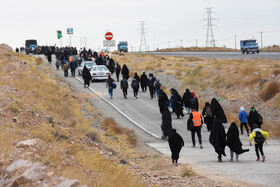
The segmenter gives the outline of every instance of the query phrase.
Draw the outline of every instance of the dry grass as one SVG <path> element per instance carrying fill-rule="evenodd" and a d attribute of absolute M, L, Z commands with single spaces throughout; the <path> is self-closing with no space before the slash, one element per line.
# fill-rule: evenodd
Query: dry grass
<path fill-rule="evenodd" d="M 59 86 L 44 73 L 37 69 L 37 66 L 42 66 L 42 59 L 38 59 L 28 56 L 11 52 L 7 55 L 15 60 L 17 58 L 27 63 L 24 70 L 18 69 L 17 74 L 12 76 L 9 71 L 1 71 L 1 77 L 10 76 L 13 80 L 8 79 L 3 81 L 0 78 L 0 85 L 7 85 L 20 91 L 21 96 L 20 100 L 14 91 L 5 97 L 10 99 L 10 104 L 6 107 L 10 112 L 19 115 L 25 115 L 18 119 L 26 118 L 24 123 L 29 123 L 29 126 L 19 126 L 14 123 L 10 122 L 0 125 L 0 154 L 8 157 L 14 147 L 12 141 L 34 138 L 39 138 L 42 142 L 37 158 L 29 158 L 40 162 L 50 169 L 54 171 L 55 175 L 73 179 L 77 179 L 88 186 L 109 186 L 113 184 L 116 186 L 144 186 L 137 177 L 133 176 L 126 166 L 120 166 L 101 155 L 98 150 L 92 149 L 82 140 L 86 139 L 92 141 L 102 142 L 108 149 L 115 150 L 120 150 L 122 155 L 129 151 L 128 149 L 134 147 L 137 143 L 134 133 L 128 129 L 122 129 L 112 120 L 113 125 L 109 127 L 109 131 L 117 137 L 117 141 L 110 136 L 105 136 L 103 131 L 98 132 L 92 129 L 91 125 L 94 120 L 99 120 L 98 115 L 95 110 L 86 102 L 81 102 L 71 95 L 71 91 L 64 83 Z M 93 114 L 93 119 L 89 120 L 85 120 L 81 111 L 81 103 L 86 106 L 87 110 Z M 55 122 L 54 126 L 47 123 L 46 116 L 53 116 Z M 4 63 L 0 62 L 0 68 L 10 65 L 14 65 L 19 62 L 6 62 Z M 50 71 L 49 68 L 40 67 L 46 72 Z M 36 119 L 31 126 L 29 119 Z M 38 113 L 42 119 L 38 121 Z"/>
<path fill-rule="evenodd" d="M 39 65 L 43 64 L 43 60 L 40 58 L 36 58 L 36 65 Z"/>
<path fill-rule="evenodd" d="M 118 125 L 113 118 L 107 118 L 103 120 L 101 124 L 101 128 L 102 128 L 106 131 L 109 136 L 113 136 L 124 135 L 127 142 L 134 147 L 135 147 L 137 143 L 137 139 L 134 137 L 136 137 L 133 130 L 128 129 L 119 127 Z"/>
<path fill-rule="evenodd" d="M 186 164 L 182 167 L 181 172 L 181 177 L 191 177 L 196 175 L 196 174 L 191 167 L 187 164 Z"/>
<path fill-rule="evenodd" d="M 280 92 L 280 83 L 277 81 L 273 81 L 269 83 L 268 83 L 267 87 L 264 88 L 259 94 L 259 95 L 262 99 L 263 101 L 267 101 L 274 97 L 274 96 Z"/>

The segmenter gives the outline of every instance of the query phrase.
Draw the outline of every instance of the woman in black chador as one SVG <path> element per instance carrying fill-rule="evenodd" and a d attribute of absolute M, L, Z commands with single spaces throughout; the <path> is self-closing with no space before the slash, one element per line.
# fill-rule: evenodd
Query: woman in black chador
<path fill-rule="evenodd" d="M 180 95 L 178 94 L 177 90 L 176 90 L 173 88 L 171 88 L 172 99 L 170 100 L 172 100 L 171 103 L 173 110 L 177 116 L 178 119 L 180 116 L 184 117 L 183 110 L 183 102 Z"/>
<path fill-rule="evenodd" d="M 92 77 L 87 67 L 85 65 L 82 72 L 82 76 L 84 80 L 84 87 L 85 89 L 87 84 L 89 88 L 90 85 L 90 81 L 92 80 Z"/>
<path fill-rule="evenodd" d="M 233 159 L 233 152 L 237 154 L 236 157 L 237 162 L 238 160 L 238 155 L 248 151 L 250 150 L 248 149 L 243 150 L 242 148 L 242 144 L 239 137 L 239 131 L 235 122 L 232 122 L 228 130 L 227 135 L 226 145 L 230 148 L 231 154 L 231 162 Z"/>
<path fill-rule="evenodd" d="M 129 70 L 126 65 L 125 63 L 122 68 L 121 73 L 122 74 L 124 78 L 128 80 L 129 76 Z"/>
<path fill-rule="evenodd" d="M 214 125 L 212 129 L 210 134 L 209 139 L 210 144 L 214 147 L 215 151 L 218 155 L 218 161 L 221 162 L 222 162 L 222 155 L 226 156 L 225 152 L 226 140 L 226 136 L 224 127 L 220 119 L 216 119 L 218 120 L 215 120 Z"/>
<path fill-rule="evenodd" d="M 168 140 L 170 149 L 172 154 L 171 153 L 172 163 L 175 164 L 177 167 L 178 165 L 179 154 L 180 152 L 183 145 L 184 147 L 184 142 L 182 138 L 176 131 L 176 129 L 172 129 L 172 130 L 169 136 Z"/>

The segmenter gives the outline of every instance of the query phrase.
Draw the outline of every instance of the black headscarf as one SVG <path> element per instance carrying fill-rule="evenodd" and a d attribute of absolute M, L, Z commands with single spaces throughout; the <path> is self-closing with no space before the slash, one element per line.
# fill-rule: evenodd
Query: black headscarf
<path fill-rule="evenodd" d="M 124 77 L 126 79 L 130 78 L 129 77 L 129 70 L 126 65 L 125 63 L 122 68 L 121 73 Z"/>
<path fill-rule="evenodd" d="M 167 94 L 162 90 L 160 90 L 159 95 L 158 103 L 160 110 L 161 114 L 167 107 L 168 109 L 169 104 L 169 100 Z"/>
<path fill-rule="evenodd" d="M 227 123 L 227 119 L 226 117 L 223 109 L 219 103 L 214 97 L 211 102 L 211 108 L 213 115 L 214 117 L 215 115 L 215 120 L 220 119 L 222 123 Z"/>
<path fill-rule="evenodd" d="M 250 150 L 248 149 L 243 150 L 242 148 L 242 144 L 239 137 L 239 131 L 235 122 L 232 122 L 228 130 L 227 135 L 226 145 L 234 152 L 238 154 L 241 154 L 248 151 Z"/>

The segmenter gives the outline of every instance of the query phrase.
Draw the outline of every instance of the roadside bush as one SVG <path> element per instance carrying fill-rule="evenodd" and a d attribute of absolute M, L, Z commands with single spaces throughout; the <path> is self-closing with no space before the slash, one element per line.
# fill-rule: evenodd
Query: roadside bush
<path fill-rule="evenodd" d="M 99 137 L 98 133 L 94 131 L 89 131 L 91 132 L 87 133 L 88 138 L 89 138 L 93 141 L 99 142 Z"/>
<path fill-rule="evenodd" d="M 259 95 L 263 101 L 267 101 L 274 97 L 276 94 L 280 92 L 280 83 L 276 81 L 272 81 L 274 82 L 269 83 L 269 85 L 260 92 Z"/>
<path fill-rule="evenodd" d="M 276 69 L 273 71 L 273 75 L 277 75 L 280 74 L 280 69 Z"/>
<path fill-rule="evenodd" d="M 182 167 L 181 172 L 181 177 L 190 177 L 195 175 L 195 173 L 192 169 L 188 164 L 186 164 Z"/>

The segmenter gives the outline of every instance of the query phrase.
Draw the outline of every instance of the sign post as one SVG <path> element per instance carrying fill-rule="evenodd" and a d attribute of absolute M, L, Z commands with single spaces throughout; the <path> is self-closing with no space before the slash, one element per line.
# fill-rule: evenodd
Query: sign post
<path fill-rule="evenodd" d="M 108 31 L 105 35 L 105 39 L 107 39 L 103 41 L 103 46 L 109 48 L 109 55 L 111 55 L 111 52 L 110 47 L 115 47 L 115 40 L 111 40 L 113 39 L 113 33 L 109 32 Z"/>
<path fill-rule="evenodd" d="M 71 46 L 71 36 L 73 33 L 73 27 L 72 29 L 70 24 L 68 29 L 67 27 L 67 34 L 69 35 L 70 39 L 70 48 Z"/>

